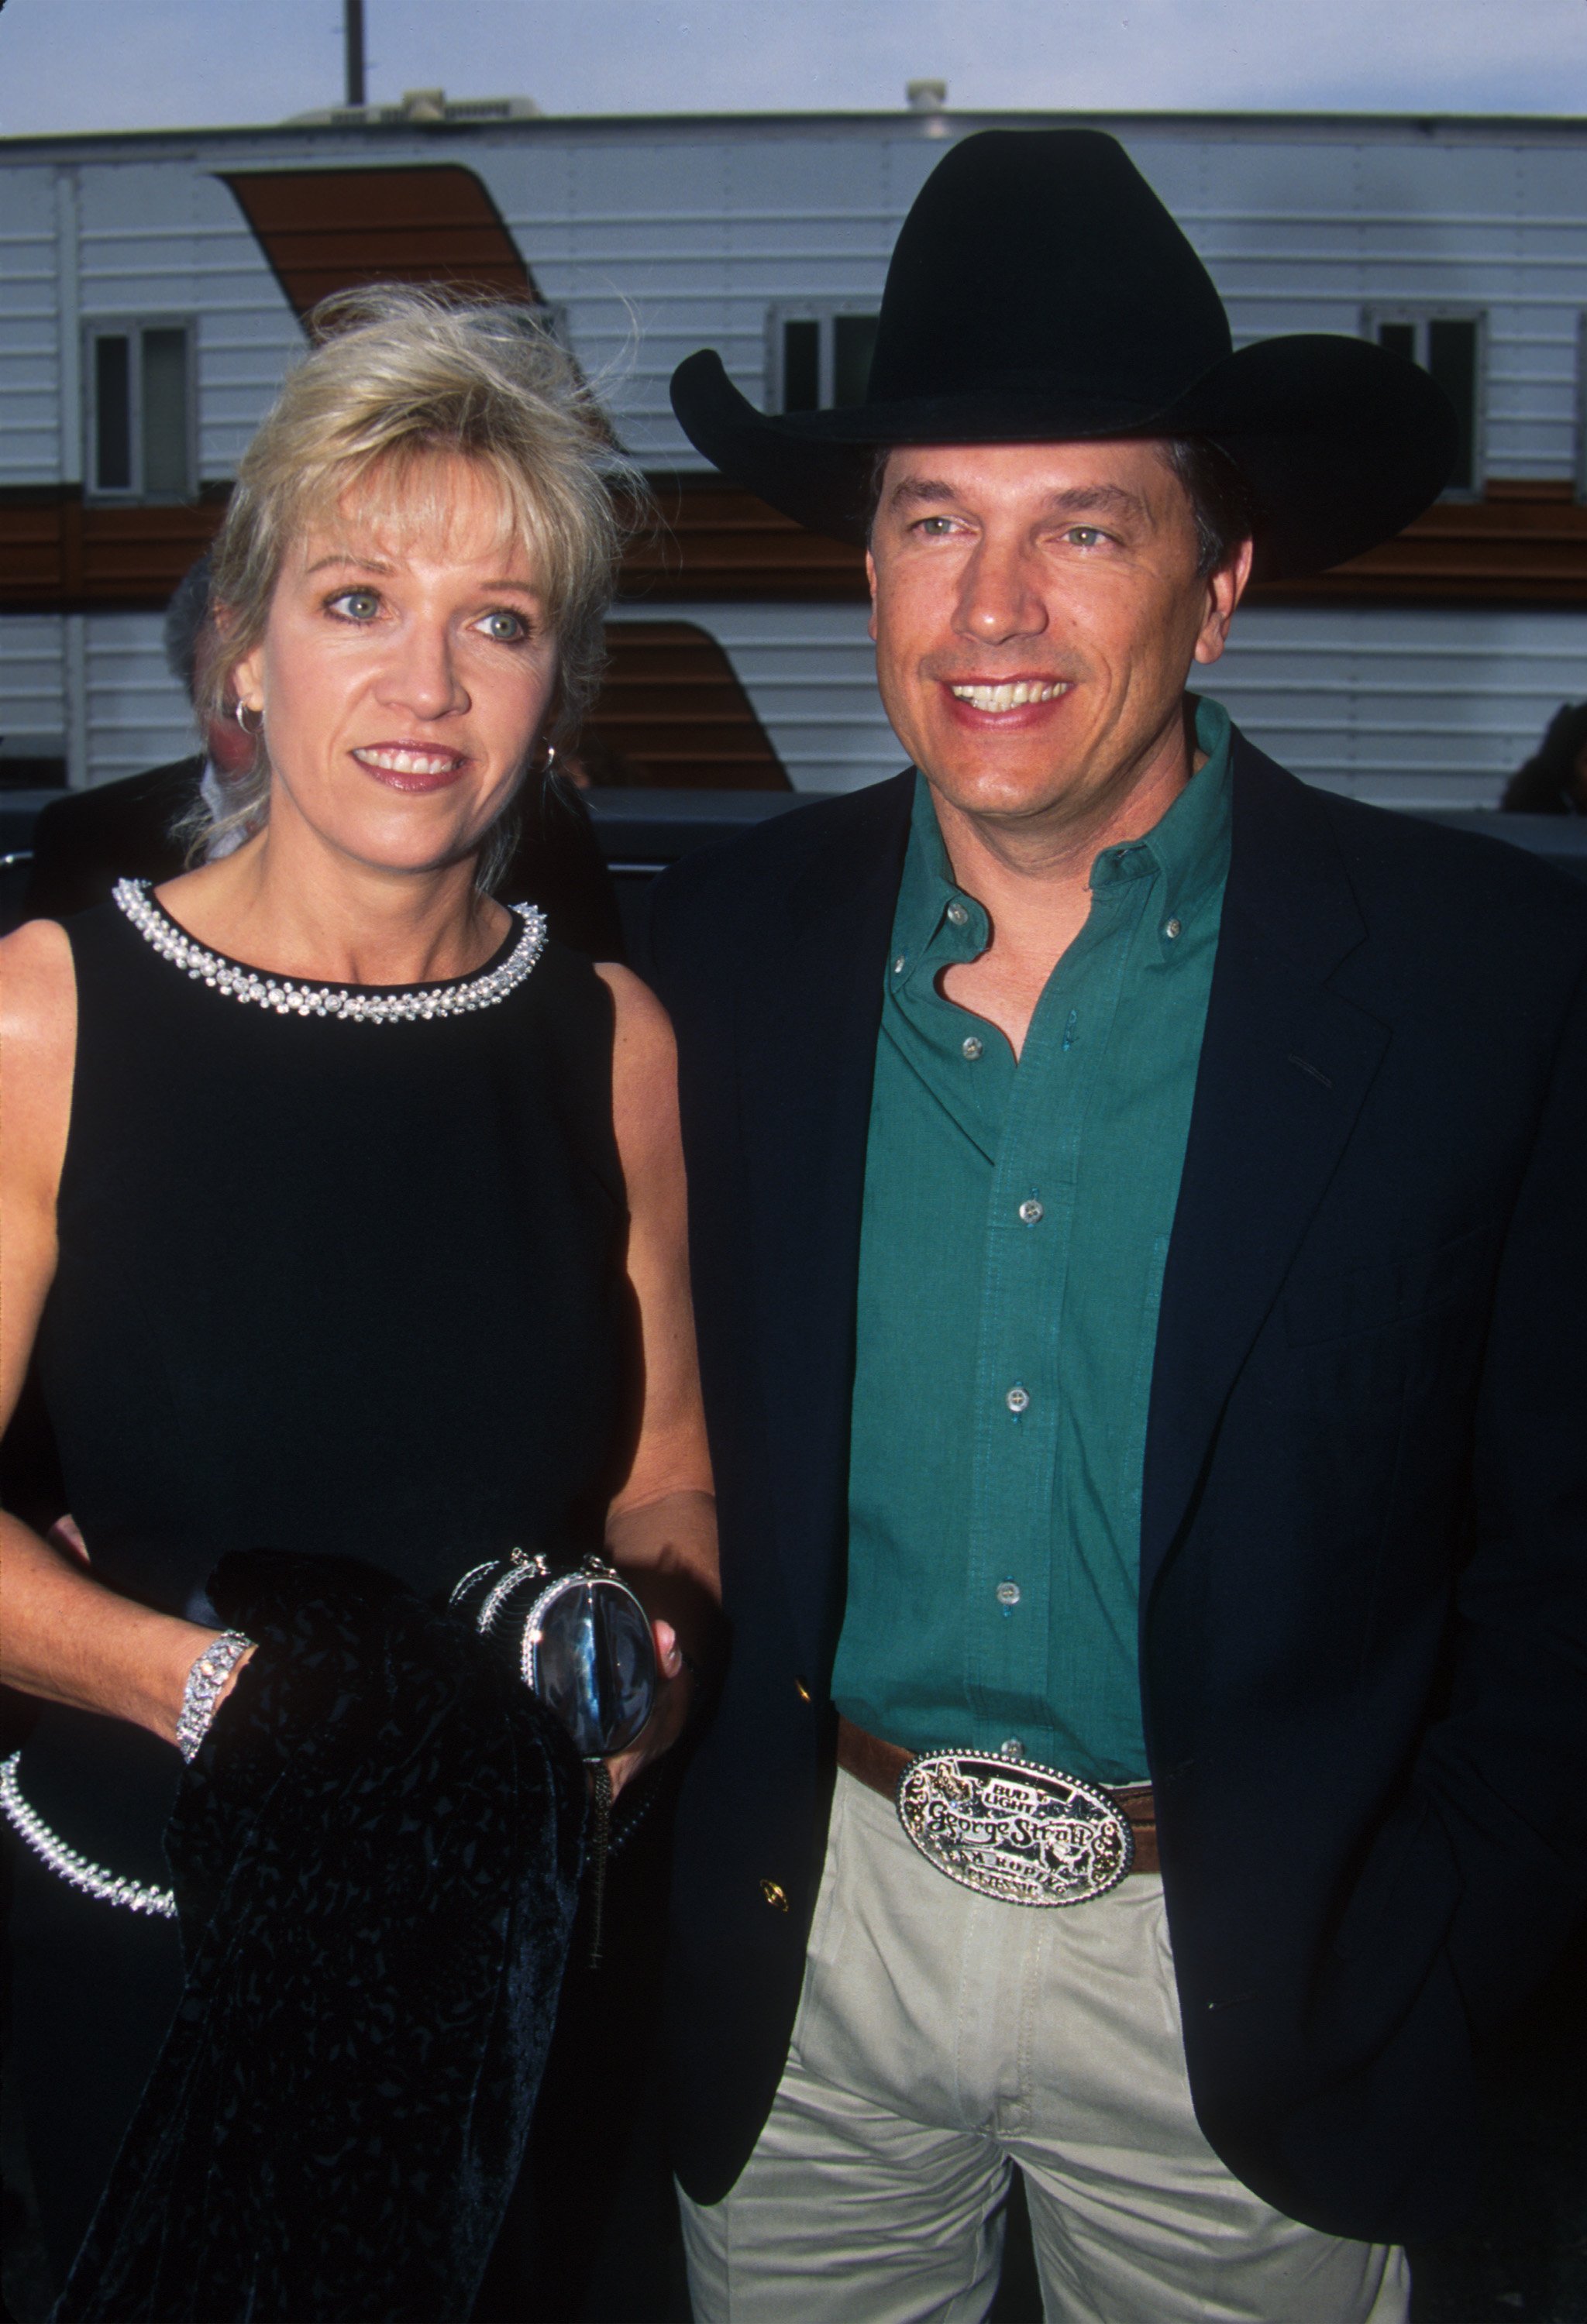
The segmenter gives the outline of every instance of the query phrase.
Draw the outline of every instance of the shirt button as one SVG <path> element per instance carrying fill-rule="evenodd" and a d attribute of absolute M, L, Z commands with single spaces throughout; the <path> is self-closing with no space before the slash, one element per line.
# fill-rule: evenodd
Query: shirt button
<path fill-rule="evenodd" d="M 895 958 L 892 964 L 892 971 L 895 975 L 901 975 L 907 967 L 907 955 L 900 954 Z"/>
<path fill-rule="evenodd" d="M 789 1900 L 785 1892 L 780 1885 L 768 1878 L 761 1880 L 760 1886 L 763 1900 L 772 1908 L 783 1913 L 789 1911 Z"/>
<path fill-rule="evenodd" d="M 1006 1608 L 1012 1608 L 1020 1603 L 1021 1593 L 1019 1584 L 1011 1580 L 1006 1580 L 996 1585 L 995 1594 L 998 1603 Z"/>
<path fill-rule="evenodd" d="M 969 920 L 969 912 L 967 907 L 962 902 L 956 900 L 947 905 L 946 916 L 949 922 L 956 927 L 963 927 Z"/>
<path fill-rule="evenodd" d="M 962 1053 L 965 1059 L 972 1062 L 978 1060 L 983 1053 L 983 1044 L 978 1037 L 972 1035 L 965 1038 L 962 1043 Z"/>
<path fill-rule="evenodd" d="M 1024 1756 L 1024 1748 L 1021 1739 L 1016 1737 L 1005 1738 L 999 1748 L 1000 1756 L 1010 1761 L 1020 1761 Z"/>
<path fill-rule="evenodd" d="M 1028 1225 L 1033 1225 L 1040 1221 L 1044 1214 L 1044 1206 L 1038 1199 L 1029 1198 L 1020 1204 L 1018 1213 L 1020 1220 Z"/>
<path fill-rule="evenodd" d="M 1029 1392 L 1021 1386 L 1014 1386 L 1007 1392 L 1005 1399 L 1007 1408 L 1018 1416 L 1029 1408 L 1031 1399 Z"/>
<path fill-rule="evenodd" d="M 1178 918 L 1171 918 L 1164 925 L 1163 933 L 1166 938 L 1172 940 L 1176 939 L 1182 934 L 1182 924 Z"/>

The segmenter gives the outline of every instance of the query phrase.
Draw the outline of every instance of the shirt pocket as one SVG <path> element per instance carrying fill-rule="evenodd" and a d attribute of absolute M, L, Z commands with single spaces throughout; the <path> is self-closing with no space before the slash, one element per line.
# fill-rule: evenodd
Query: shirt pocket
<path fill-rule="evenodd" d="M 1292 1348 L 1376 1333 L 1436 1314 L 1464 1304 L 1481 1285 L 1486 1270 L 1490 1236 L 1481 1226 L 1425 1250 L 1316 1276 L 1296 1285 L 1283 1297 L 1281 1312 L 1286 1340 Z"/>

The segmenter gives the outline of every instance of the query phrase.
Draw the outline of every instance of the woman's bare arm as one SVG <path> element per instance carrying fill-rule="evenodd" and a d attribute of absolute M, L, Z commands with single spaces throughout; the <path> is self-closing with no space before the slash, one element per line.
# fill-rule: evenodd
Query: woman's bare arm
<path fill-rule="evenodd" d="M 69 1118 L 76 1032 L 76 995 L 69 945 L 59 924 L 30 922 L 0 945 L 0 1429 L 10 1424 L 56 1264 L 56 1202 Z M 0 1680 L 23 1692 L 129 1720 L 174 1742 L 188 1672 L 217 1632 L 140 1606 L 99 1585 L 80 1558 L 41 1537 L 12 1516 L 0 1514 Z"/>
<path fill-rule="evenodd" d="M 676 1050 L 667 1014 L 646 986 L 625 969 L 605 964 L 599 972 L 613 992 L 616 1016 L 614 1069 L 614 1120 L 630 1208 L 629 1276 L 638 1306 L 641 1341 L 642 1400 L 635 1455 L 607 1517 L 607 1547 L 652 1615 L 664 1683 L 657 1712 L 633 1750 L 612 1764 L 614 1789 L 674 1740 L 687 1717 L 693 1688 L 716 1652 L 720 1589 L 712 1477 L 701 1398 L 687 1265 L 687 1194 L 678 1110 Z"/>

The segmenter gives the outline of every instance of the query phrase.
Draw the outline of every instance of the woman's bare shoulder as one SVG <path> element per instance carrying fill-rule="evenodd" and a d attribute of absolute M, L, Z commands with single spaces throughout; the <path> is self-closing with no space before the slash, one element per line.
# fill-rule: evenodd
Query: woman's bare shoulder
<path fill-rule="evenodd" d="M 70 1111 L 76 1036 L 76 988 L 70 944 L 59 922 L 28 922 L 0 943 L 0 1103 L 6 1127 L 0 1173 L 7 1197 L 43 1212 L 52 1207 L 64 1152 Z"/>
<path fill-rule="evenodd" d="M 670 1020 L 661 1003 L 637 974 L 617 963 L 598 963 L 595 971 L 612 992 L 614 1010 L 613 1078 L 614 1118 L 625 1167 L 631 1174 L 672 1157 L 678 1146 L 676 1047 Z"/>
<path fill-rule="evenodd" d="M 621 964 L 597 961 L 595 971 L 613 994 L 618 1042 L 656 1054 L 669 1063 L 676 1055 L 670 1019 L 663 1005 L 640 976 Z"/>
<path fill-rule="evenodd" d="M 57 921 L 42 919 L 26 922 L 0 942 L 0 1031 L 7 1041 L 26 1045 L 36 1053 L 65 1042 L 68 1055 L 75 1031 L 76 986 L 70 944 L 63 927 Z"/>

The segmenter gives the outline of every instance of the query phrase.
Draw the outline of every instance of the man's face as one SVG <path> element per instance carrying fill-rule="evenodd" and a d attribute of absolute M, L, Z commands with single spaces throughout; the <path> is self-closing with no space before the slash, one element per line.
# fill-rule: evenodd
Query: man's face
<path fill-rule="evenodd" d="M 1056 826 L 1106 821 L 1176 734 L 1190 664 L 1217 659 L 1249 567 L 1249 549 L 1221 575 L 1198 578 L 1196 527 L 1189 497 L 1155 442 L 1112 438 L 1099 442 L 900 447 L 887 460 L 868 561 L 880 688 L 893 730 L 932 785 L 964 813 L 1004 823 L 1043 817 Z"/>

